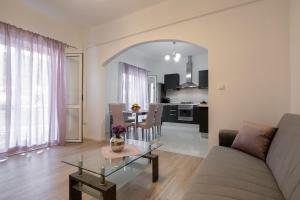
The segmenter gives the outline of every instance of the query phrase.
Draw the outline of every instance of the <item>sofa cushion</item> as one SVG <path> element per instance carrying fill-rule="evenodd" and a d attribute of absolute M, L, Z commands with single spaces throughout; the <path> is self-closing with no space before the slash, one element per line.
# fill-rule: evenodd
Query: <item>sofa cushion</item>
<path fill-rule="evenodd" d="M 213 148 L 201 165 L 199 170 L 194 178 L 190 187 L 183 199 L 186 200 L 252 200 L 282 200 L 284 199 L 268 167 L 264 161 L 242 152 L 231 148 L 218 146 Z"/>
<path fill-rule="evenodd" d="M 266 161 L 274 176 L 286 200 L 300 200 L 300 115 L 290 114 L 285 114 L 278 124 L 278 130 L 274 137 L 269 150 Z"/>
<path fill-rule="evenodd" d="M 266 159 L 267 154 L 271 140 L 273 137 L 275 130 L 274 128 L 269 126 L 252 123 L 246 122 L 243 126 L 239 131 L 231 147 L 237 149 L 254 156 L 264 160 Z"/>

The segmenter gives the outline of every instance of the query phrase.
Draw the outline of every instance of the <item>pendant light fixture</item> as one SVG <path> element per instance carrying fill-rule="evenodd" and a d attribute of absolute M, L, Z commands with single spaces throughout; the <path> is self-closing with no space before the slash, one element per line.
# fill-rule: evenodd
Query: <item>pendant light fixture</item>
<path fill-rule="evenodd" d="M 176 52 L 175 47 L 176 43 L 177 42 L 173 41 L 173 50 L 171 55 L 168 54 L 164 56 L 165 61 L 170 61 L 172 58 L 174 62 L 179 62 L 181 58 L 181 54 Z"/>

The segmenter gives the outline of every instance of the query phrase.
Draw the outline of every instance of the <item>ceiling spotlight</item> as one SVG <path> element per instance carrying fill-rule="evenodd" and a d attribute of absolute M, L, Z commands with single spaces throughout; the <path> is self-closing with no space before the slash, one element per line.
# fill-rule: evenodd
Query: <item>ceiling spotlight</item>
<path fill-rule="evenodd" d="M 176 43 L 177 42 L 173 41 L 173 50 L 171 55 L 167 54 L 167 56 L 166 54 L 164 58 L 166 62 L 167 60 L 168 62 L 171 58 L 175 61 L 173 62 L 179 62 L 181 58 L 181 54 L 180 53 L 176 53 L 175 48 Z"/>
<path fill-rule="evenodd" d="M 179 62 L 180 58 L 180 57 L 175 56 L 174 58 L 173 56 L 173 60 L 176 62 Z"/>
<path fill-rule="evenodd" d="M 180 59 L 181 58 L 181 54 L 180 53 L 176 53 L 175 56 L 176 58 Z"/>
<path fill-rule="evenodd" d="M 165 61 L 169 61 L 171 57 L 169 56 L 171 55 L 165 55 L 164 59 L 165 57 Z"/>

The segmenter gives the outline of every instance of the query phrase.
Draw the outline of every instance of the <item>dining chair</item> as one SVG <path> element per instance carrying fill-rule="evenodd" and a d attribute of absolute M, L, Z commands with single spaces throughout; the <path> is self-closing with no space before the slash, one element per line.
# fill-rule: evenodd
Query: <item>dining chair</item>
<path fill-rule="evenodd" d="M 155 119 L 154 126 L 155 130 L 159 137 L 160 135 L 161 137 L 161 132 L 162 118 L 163 108 L 163 104 L 157 104 L 157 108 L 155 114 Z"/>
<path fill-rule="evenodd" d="M 137 124 L 137 128 L 138 127 L 142 129 L 142 138 L 144 141 L 144 133 L 146 133 L 146 141 L 149 140 L 150 140 L 150 131 L 152 128 L 152 132 L 153 134 L 153 130 L 155 121 L 155 115 L 157 108 L 157 104 L 149 104 L 149 108 L 145 121 Z"/>
<path fill-rule="evenodd" d="M 132 114 L 127 113 L 123 113 L 125 120 L 125 122 L 130 122 L 131 123 L 135 122 L 135 119 L 133 115 L 132 117 Z M 124 110 L 128 110 L 128 108 L 126 108 L 126 104 L 125 103 L 121 103 L 123 111 Z"/>
<path fill-rule="evenodd" d="M 129 128 L 134 125 L 132 122 L 126 122 L 125 119 L 123 112 L 123 108 L 124 108 L 123 104 L 109 104 L 109 112 L 111 116 L 112 120 L 111 125 L 111 137 L 112 135 L 112 126 L 119 125 L 121 125 L 125 127 L 127 131 L 128 134 L 129 132 Z"/>

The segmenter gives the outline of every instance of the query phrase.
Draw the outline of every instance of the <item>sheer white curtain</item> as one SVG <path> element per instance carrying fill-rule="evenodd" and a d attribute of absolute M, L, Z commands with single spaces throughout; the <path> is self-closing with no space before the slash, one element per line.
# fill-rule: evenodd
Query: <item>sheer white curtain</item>
<path fill-rule="evenodd" d="M 144 69 L 125 63 L 119 63 L 119 102 L 125 104 L 126 108 L 130 109 L 131 105 L 135 103 L 138 103 L 141 107 L 141 109 L 145 109 L 144 110 L 148 108 L 149 101 L 148 92 L 148 72 Z"/>
<path fill-rule="evenodd" d="M 6 154 L 29 150 L 33 148 L 63 143 L 65 131 L 65 100 L 64 96 L 65 82 L 63 63 L 64 59 L 64 51 L 65 45 L 57 41 L 0 22 L 0 153 L 6 153 Z"/>

